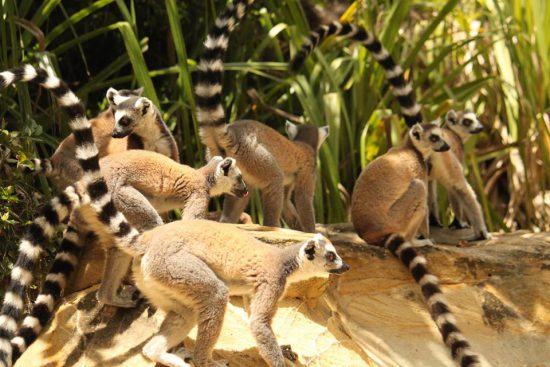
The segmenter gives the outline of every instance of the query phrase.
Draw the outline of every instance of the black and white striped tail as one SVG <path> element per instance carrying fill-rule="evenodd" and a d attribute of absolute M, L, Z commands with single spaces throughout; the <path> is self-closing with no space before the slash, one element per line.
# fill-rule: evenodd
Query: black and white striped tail
<path fill-rule="evenodd" d="M 219 127 L 225 127 L 226 121 L 222 97 L 222 83 L 224 67 L 223 62 L 228 46 L 229 37 L 239 21 L 243 18 L 247 10 L 256 0 L 234 0 L 220 16 L 216 19 L 214 27 L 208 36 L 205 42 L 203 51 L 199 59 L 197 69 L 197 81 L 195 89 L 197 109 L 197 118 L 203 139 L 209 139 L 210 130 Z"/>
<path fill-rule="evenodd" d="M 14 364 L 21 355 L 38 337 L 53 315 L 55 305 L 60 299 L 64 291 L 68 280 L 78 264 L 79 257 L 82 243 L 79 240 L 78 231 L 69 224 L 64 234 L 60 249 L 57 253 L 49 272 L 46 276 L 42 289 L 35 301 L 30 315 L 26 316 L 19 329 L 16 336 L 11 341 L 13 349 L 13 355 L 12 359 Z"/>
<path fill-rule="evenodd" d="M 450 310 L 443 294 L 440 288 L 438 278 L 434 275 L 429 273 L 427 266 L 427 261 L 425 257 L 420 255 L 412 245 L 401 236 L 397 235 L 392 235 L 387 240 L 385 246 L 408 268 L 416 282 L 420 285 L 423 296 L 430 309 L 431 315 L 440 331 L 446 345 L 450 348 L 453 359 L 462 367 L 468 367 L 479 366 L 479 357 L 472 351 L 469 343 L 458 328 L 454 316 Z"/>
<path fill-rule="evenodd" d="M 57 226 L 62 223 L 67 221 L 72 210 L 80 204 L 80 198 L 73 186 L 69 186 L 59 195 L 46 204 L 42 210 L 42 215 L 33 221 L 24 239 L 19 243 L 19 255 L 12 271 L 10 284 L 5 294 L 0 316 L 0 366 L 11 366 L 12 350 L 9 342 L 17 330 L 17 323 L 20 319 L 24 308 L 23 299 L 26 288 L 31 284 L 33 277 L 33 272 L 44 250 L 44 245 L 53 235 Z"/>
<path fill-rule="evenodd" d="M 56 97 L 59 103 L 68 114 L 70 118 L 70 126 L 75 137 L 76 145 L 75 155 L 84 173 L 80 183 L 86 192 L 81 200 L 82 204 L 89 204 L 98 215 L 98 219 L 106 225 L 105 231 L 114 235 L 123 250 L 130 251 L 127 244 L 131 244 L 138 235 L 138 231 L 130 225 L 122 213 L 118 212 L 113 202 L 107 185 L 100 171 L 99 162 L 99 152 L 94 140 L 90 123 L 85 114 L 84 106 L 78 98 L 68 87 L 66 83 L 54 76 L 49 75 L 45 70 L 28 65 L 5 71 L 0 73 L 0 89 L 17 82 L 35 82 L 52 92 Z M 30 235 L 22 241 L 20 257 L 12 273 L 12 282 L 6 294 L 0 318 L 0 367 L 11 366 L 13 352 L 10 340 L 14 335 L 17 326 L 16 321 L 20 316 L 23 305 L 22 294 L 25 286 L 32 280 L 32 276 L 28 269 L 33 267 L 43 247 L 39 245 L 44 243 L 53 232 L 54 225 L 60 222 L 63 215 L 47 205 L 43 216 L 34 221 L 30 228 Z"/>
<path fill-rule="evenodd" d="M 315 48 L 326 38 L 330 36 L 339 36 L 357 41 L 364 45 L 373 56 L 378 63 L 384 68 L 386 77 L 401 108 L 401 112 L 404 118 L 406 123 L 409 127 L 417 123 L 422 123 L 421 107 L 416 101 L 416 97 L 411 84 L 406 81 L 401 66 L 395 63 L 389 52 L 385 49 L 377 38 L 373 34 L 362 27 L 350 24 L 342 24 L 338 22 L 333 22 L 328 25 L 324 25 L 312 32 L 307 42 L 303 45 L 301 49 L 291 61 L 291 70 L 295 72 L 300 69 L 307 58 Z"/>

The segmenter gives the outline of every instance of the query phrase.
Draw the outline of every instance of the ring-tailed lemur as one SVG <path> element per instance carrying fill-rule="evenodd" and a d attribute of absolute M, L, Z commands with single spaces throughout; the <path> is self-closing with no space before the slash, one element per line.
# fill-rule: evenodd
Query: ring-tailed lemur
<path fill-rule="evenodd" d="M 481 208 L 474 191 L 464 176 L 464 144 L 472 135 L 480 133 L 484 128 L 471 110 L 458 111 L 450 110 L 446 116 L 446 123 L 442 130 L 444 138 L 451 146 L 450 151 L 442 154 L 433 155 L 428 162 L 430 168 L 429 179 L 429 189 L 428 200 L 430 216 L 430 223 L 441 227 L 437 197 L 436 181 L 441 183 L 448 192 L 449 201 L 454 212 L 454 220 L 450 228 L 466 228 L 468 221 L 471 225 L 474 233 L 472 240 L 486 239 L 490 238 L 483 216 Z"/>
<path fill-rule="evenodd" d="M 163 155 L 151 151 L 131 150 L 110 155 L 101 159 L 101 171 L 112 194 L 112 199 L 116 208 L 126 217 L 130 224 L 140 231 L 147 230 L 164 223 L 158 214 L 178 208 L 183 208 L 183 219 L 196 219 L 205 218 L 210 197 L 225 194 L 245 196 L 248 192 L 236 163 L 232 158 L 213 157 L 208 164 L 199 169 L 180 164 Z M 16 337 L 11 340 L 14 347 L 13 361 L 17 360 L 20 356 L 38 336 L 53 314 L 54 306 L 60 298 L 71 274 L 78 264 L 78 254 L 81 247 L 82 233 L 93 233 L 99 244 L 106 249 L 106 260 L 101 285 L 97 293 L 98 300 L 103 303 L 119 307 L 135 307 L 136 301 L 129 298 L 124 298 L 118 295 L 118 291 L 129 268 L 132 257 L 114 246 L 112 235 L 105 234 L 103 230 L 95 234 L 96 220 L 92 208 L 83 203 L 68 209 L 69 226 L 64 235 L 61 247 L 57 253 L 42 289 L 34 304 L 30 315 L 24 319 Z M 77 182 L 74 186 L 78 195 L 86 196 L 85 190 L 81 193 L 81 183 Z"/>
<path fill-rule="evenodd" d="M 98 148 L 100 158 L 112 153 L 133 149 L 143 149 L 159 152 L 179 162 L 179 154 L 175 140 L 162 118 L 159 109 L 148 99 L 141 96 L 142 88 L 135 90 L 117 90 L 111 88 L 105 93 L 111 107 L 91 120 L 92 132 Z M 62 141 L 50 159 L 33 159 L 34 167 L 33 173 L 52 176 L 57 187 L 61 190 L 68 185 L 78 181 L 84 173 L 75 157 L 75 150 L 78 143 L 76 135 L 72 134 Z M 28 64 L 20 67 L 2 72 L 0 89 L 19 82 L 33 82 L 39 84 L 55 93 L 55 88 L 40 82 L 48 78 L 46 70 L 34 68 Z"/>
<path fill-rule="evenodd" d="M 410 128 L 403 146 L 391 150 L 369 163 L 358 178 L 352 195 L 351 218 L 357 232 L 367 243 L 388 248 L 406 267 L 420 286 L 425 300 L 429 307 L 432 316 L 454 358 L 461 367 L 478 366 L 478 357 L 471 351 L 469 343 L 460 331 L 440 289 L 438 278 L 430 273 L 427 268 L 427 260 L 414 249 L 412 242 L 418 231 L 427 238 L 428 227 L 427 212 L 427 187 L 428 175 L 425 160 L 440 154 L 432 152 L 444 152 L 450 149 L 443 137 L 442 129 L 435 125 L 417 124 Z"/>
<path fill-rule="evenodd" d="M 310 125 L 293 126 L 290 140 L 269 127 L 257 121 L 242 120 L 227 124 L 222 99 L 223 59 L 228 46 L 229 36 L 254 0 L 235 0 L 217 20 L 205 43 L 205 48 L 199 60 L 197 70 L 197 82 L 195 90 L 197 103 L 197 114 L 202 142 L 207 148 L 207 155 L 220 155 L 236 158 L 248 187 L 257 188 L 261 191 L 265 226 L 280 226 L 280 220 L 285 198 L 285 188 L 293 187 L 295 211 L 298 217 L 295 222 L 297 229 L 313 232 L 315 228 L 315 217 L 313 207 L 313 199 L 316 177 L 316 157 L 318 149 L 328 135 L 328 127 L 318 127 Z M 248 203 L 248 199 L 234 198 L 227 198 L 224 202 L 221 222 L 236 222 Z"/>
<path fill-rule="evenodd" d="M 410 127 L 417 123 L 422 122 L 421 107 L 416 101 L 415 93 L 411 84 L 405 80 L 404 73 L 400 65 L 396 64 L 390 54 L 382 45 L 376 36 L 362 27 L 347 23 L 343 24 L 335 21 L 327 25 L 323 25 L 316 30 L 311 32 L 309 39 L 291 61 L 291 69 L 295 72 L 300 68 L 311 53 L 324 39 L 330 36 L 338 36 L 354 40 L 363 44 L 385 71 L 386 78 L 392 87 L 395 96 L 401 108 L 401 112 L 405 120 L 406 124 Z"/>
<path fill-rule="evenodd" d="M 212 358 L 212 352 L 221 330 L 226 306 L 230 295 L 250 297 L 250 327 L 261 356 L 269 366 L 284 367 L 288 348 L 283 348 L 279 345 L 271 327 L 271 321 L 277 309 L 277 304 L 289 284 L 315 277 L 325 277 L 331 274 L 342 274 L 349 269 L 329 240 L 319 234 L 302 243 L 283 249 L 268 245 L 254 238 L 251 234 L 229 225 L 210 221 L 188 221 L 182 220 L 156 227 L 130 239 L 118 240 L 117 246 L 140 260 L 134 261 L 133 270 L 138 288 L 155 306 L 168 313 L 158 333 L 150 339 L 142 349 L 142 353 L 152 361 L 171 366 L 190 367 L 178 353 L 168 353 L 170 349 L 181 343 L 196 322 L 198 327 L 193 359 L 194 365 L 199 367 L 216 366 Z"/>
<path fill-rule="evenodd" d="M 407 125 L 410 127 L 422 121 L 421 107 L 416 101 L 415 94 L 411 84 L 405 81 L 402 68 L 396 64 L 389 53 L 374 35 L 362 27 L 350 24 L 342 24 L 338 22 L 332 22 L 331 24 L 322 26 L 312 32 L 308 40 L 291 62 L 291 69 L 295 71 L 302 66 L 309 54 L 326 38 L 332 35 L 352 39 L 361 43 L 370 51 L 377 62 L 383 67 L 387 79 L 393 89 L 394 94 L 401 108 L 401 112 Z M 468 215 L 471 221 L 476 224 L 475 233 L 475 239 L 484 239 L 489 237 L 479 205 L 471 186 L 467 183 L 462 170 L 460 176 L 456 176 L 461 183 L 465 183 L 455 190 L 465 197 L 468 207 Z M 431 174 L 441 178 L 446 177 L 450 168 L 455 174 L 459 171 L 451 167 L 447 167 L 443 164 L 433 164 L 431 170 Z M 442 163 L 444 159 L 453 153 L 449 152 L 442 155 L 435 155 L 437 163 Z M 435 189 L 434 185 L 430 185 L 430 193 Z"/>

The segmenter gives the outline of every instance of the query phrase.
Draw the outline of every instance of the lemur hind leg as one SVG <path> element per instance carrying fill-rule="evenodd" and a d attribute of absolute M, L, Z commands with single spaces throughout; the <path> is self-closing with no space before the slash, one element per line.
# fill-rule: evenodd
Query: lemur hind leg
<path fill-rule="evenodd" d="M 169 367 L 191 367 L 191 365 L 185 362 L 185 358 L 189 356 L 188 352 L 179 351 L 178 353 L 168 353 L 168 350 L 182 343 L 194 325 L 194 318 L 184 318 L 173 312 L 169 312 L 166 316 L 157 334 L 151 338 L 143 348 L 142 352 L 144 356 L 153 361 Z M 189 316 L 193 313 L 189 311 Z"/>
<path fill-rule="evenodd" d="M 478 202 L 474 191 L 467 181 L 465 180 L 459 185 L 453 187 L 453 194 L 462 199 L 461 200 L 461 206 L 465 212 L 466 216 L 472 227 L 474 234 L 469 240 L 482 240 L 491 238 L 491 236 L 488 232 L 486 226 L 483 216 L 480 204 Z"/>
<path fill-rule="evenodd" d="M 223 211 L 219 222 L 228 223 L 238 223 L 241 215 L 247 206 L 250 200 L 250 196 L 243 198 L 239 198 L 229 195 L 225 195 L 223 206 Z"/>
<path fill-rule="evenodd" d="M 130 308 L 136 306 L 137 300 L 132 299 L 135 288 L 128 286 L 124 295 L 118 293 L 124 278 L 128 272 L 132 257 L 115 247 L 108 247 L 102 281 L 99 289 L 97 293 L 97 299 L 104 304 L 119 307 Z M 132 187 L 128 186 L 123 186 L 115 188 L 112 195 L 114 204 L 126 217 L 131 224 L 141 231 L 147 230 L 159 225 L 163 224 L 161 217 L 145 197 L 139 191 Z"/>
<path fill-rule="evenodd" d="M 422 180 L 414 179 L 409 185 L 407 189 L 400 198 L 395 201 L 388 211 L 388 218 L 392 219 L 396 228 L 403 228 L 403 223 L 408 223 L 402 234 L 404 238 L 411 239 L 419 232 L 425 238 L 429 238 L 429 229 L 427 225 L 427 189 L 425 184 Z"/>
<path fill-rule="evenodd" d="M 429 218 L 429 224 L 438 227 L 442 227 L 442 225 L 439 214 L 438 198 L 437 193 L 437 184 L 435 180 L 429 180 L 428 185 L 428 196 Z"/>
<path fill-rule="evenodd" d="M 264 187 L 260 188 L 262 201 L 263 212 L 264 218 L 263 223 L 265 226 L 280 227 L 280 220 L 283 207 L 284 193 L 284 185 L 283 187 L 284 178 L 282 172 L 278 171 L 274 171 Z"/>
<path fill-rule="evenodd" d="M 177 313 L 184 317 L 182 309 L 190 309 L 194 311 L 198 328 L 193 360 L 196 367 L 206 367 L 219 366 L 220 364 L 212 360 L 212 352 L 221 331 L 226 307 L 229 299 L 229 292 L 227 287 L 203 261 L 182 249 L 172 256 L 168 257 L 157 254 L 151 255 L 147 254 L 142 258 L 140 268 L 143 275 L 143 280 L 138 280 L 138 285 L 147 297 L 159 308 Z M 167 303 L 166 297 L 171 301 Z"/>
<path fill-rule="evenodd" d="M 470 227 L 466 219 L 465 215 L 460 199 L 456 193 L 451 189 L 448 194 L 449 198 L 449 201 L 454 213 L 454 218 L 453 222 L 449 226 L 449 228 L 454 229 L 462 229 Z"/>

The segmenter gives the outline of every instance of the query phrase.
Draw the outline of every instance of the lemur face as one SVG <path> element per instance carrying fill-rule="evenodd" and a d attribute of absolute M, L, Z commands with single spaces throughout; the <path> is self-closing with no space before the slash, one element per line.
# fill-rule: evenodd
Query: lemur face
<path fill-rule="evenodd" d="M 409 136 L 417 150 L 422 154 L 425 159 L 429 157 L 434 152 L 442 152 L 447 151 L 451 148 L 443 138 L 443 134 L 441 130 L 437 125 L 429 124 L 416 124 L 409 129 Z"/>
<path fill-rule="evenodd" d="M 113 138 L 122 138 L 128 135 L 140 127 L 145 120 L 153 114 L 152 102 L 148 99 L 140 96 L 142 89 L 132 91 L 124 90 L 118 91 L 110 87 L 106 96 L 112 109 L 113 109 L 115 120 L 115 126 L 112 135 Z"/>
<path fill-rule="evenodd" d="M 241 171 L 237 166 L 235 159 L 231 158 L 223 158 L 219 156 L 215 156 L 211 160 L 219 160 L 214 177 L 215 177 L 215 183 L 210 192 L 212 196 L 217 196 L 223 194 L 227 194 L 238 197 L 245 197 L 249 194 L 248 189 L 242 177 Z"/>
<path fill-rule="evenodd" d="M 463 141 L 467 140 L 471 135 L 480 133 L 484 128 L 477 118 L 477 117 L 471 110 L 467 109 L 462 111 L 456 112 L 453 110 L 449 111 L 446 116 L 446 122 L 448 127 L 463 139 Z"/>
<path fill-rule="evenodd" d="M 349 266 L 344 261 L 338 254 L 335 248 L 331 242 L 321 234 L 317 233 L 314 237 L 303 244 L 299 255 L 302 256 L 302 266 L 312 272 L 322 275 L 325 273 L 337 274 L 341 274 L 349 270 Z"/>

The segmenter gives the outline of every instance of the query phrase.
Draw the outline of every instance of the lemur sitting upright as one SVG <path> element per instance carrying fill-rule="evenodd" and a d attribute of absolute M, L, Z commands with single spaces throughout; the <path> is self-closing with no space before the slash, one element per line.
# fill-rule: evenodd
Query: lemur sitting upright
<path fill-rule="evenodd" d="M 116 238 L 135 237 L 138 233 L 118 210 L 115 203 L 128 209 L 134 220 L 144 220 L 139 215 L 154 219 L 141 225 L 148 226 L 163 223 L 145 196 L 154 197 L 153 204 L 165 210 L 171 205 L 188 206 L 191 212 L 197 213 L 201 203 L 205 205 L 204 196 L 227 192 L 239 195 L 247 195 L 246 187 L 233 159 L 216 157 L 203 169 L 197 171 L 179 164 L 160 154 L 142 151 L 130 151 L 106 158 L 105 170 L 113 169 L 108 186 L 99 169 L 99 151 L 95 143 L 91 125 L 85 116 L 84 107 L 63 81 L 38 69 L 37 83 L 50 88 L 70 117 L 70 123 L 76 142 L 75 154 L 84 174 L 77 186 L 71 185 L 44 206 L 41 216 L 33 221 L 25 238 L 20 244 L 20 254 L 11 274 L 11 281 L 5 295 L 0 318 L 0 367 L 11 366 L 12 360 L 34 340 L 51 316 L 55 302 L 60 297 L 68 277 L 74 269 L 78 259 L 79 245 L 76 235 L 76 229 L 69 225 L 62 246 L 46 279 L 42 292 L 37 298 L 31 315 L 24 320 L 18 336 L 13 339 L 23 308 L 23 294 L 33 278 L 32 272 L 44 250 L 44 242 L 53 235 L 57 226 L 67 221 L 75 209 L 86 213 L 82 216 L 88 224 L 96 220 L 105 224 Z M 143 175 L 135 175 L 139 168 L 149 167 L 146 171 L 153 179 L 145 183 Z M 116 188 L 115 198 L 111 198 L 109 186 Z M 102 241 L 105 246 L 113 241 Z M 147 157 L 153 157 L 148 164 Z M 0 84 L 4 81 L 1 73 Z"/>
<path fill-rule="evenodd" d="M 264 225 L 279 227 L 286 192 L 294 190 L 294 203 L 297 216 L 293 222 L 295 228 L 310 232 L 315 231 L 315 217 L 313 207 L 313 199 L 316 177 L 316 165 L 317 151 L 328 135 L 328 127 L 318 127 L 311 125 L 293 126 L 290 140 L 271 128 L 259 122 L 250 120 L 242 120 L 227 124 L 222 101 L 223 58 L 227 49 L 229 36 L 254 0 L 236 0 L 217 20 L 205 43 L 205 48 L 199 60 L 197 70 L 197 84 L 195 90 L 197 98 L 197 114 L 202 142 L 207 146 L 207 156 L 219 155 L 236 158 L 248 187 L 260 189 L 263 207 Z M 227 197 L 223 205 L 222 222 L 236 222 L 248 203 L 248 198 Z"/>
<path fill-rule="evenodd" d="M 449 201 L 454 212 L 454 220 L 451 227 L 458 228 L 465 228 L 468 221 L 472 226 L 475 240 L 489 238 L 482 211 L 474 191 L 464 176 L 464 144 L 471 135 L 480 133 L 484 128 L 471 110 L 458 111 L 450 110 L 446 116 L 446 124 L 442 130 L 444 139 L 448 142 L 451 148 L 448 152 L 434 155 L 429 159 L 429 188 L 428 201 L 430 216 L 430 224 L 440 226 L 436 181 L 441 183 L 448 192 Z"/>
<path fill-rule="evenodd" d="M 408 135 L 403 145 L 392 149 L 368 164 L 357 180 L 352 195 L 351 218 L 357 232 L 368 244 L 387 247 L 406 267 L 421 287 L 422 293 L 446 345 L 450 348 L 453 357 L 461 367 L 478 366 L 478 357 L 470 350 L 470 345 L 460 331 L 439 287 L 438 278 L 428 272 L 426 259 L 417 253 L 413 246 L 413 240 L 418 231 L 427 238 L 428 229 L 427 212 L 427 186 L 428 174 L 425 161 L 443 152 L 448 151 L 450 147 L 444 140 L 442 129 L 435 125 L 417 124 L 409 129 Z"/>
<path fill-rule="evenodd" d="M 412 85 L 405 80 L 402 68 L 396 64 L 389 53 L 381 44 L 374 34 L 366 30 L 362 27 L 350 24 L 342 24 L 338 22 L 332 22 L 331 24 L 322 26 L 312 32 L 308 40 L 294 58 L 291 63 L 292 70 L 297 70 L 302 66 L 309 54 L 326 38 L 333 35 L 351 39 L 360 42 L 372 53 L 374 58 L 384 68 L 386 77 L 401 108 L 401 112 L 409 128 L 422 121 L 421 106 L 417 103 Z M 461 183 L 460 188 L 456 188 L 464 197 L 464 202 L 468 204 L 467 215 L 470 221 L 475 224 L 475 239 L 484 239 L 488 237 L 481 211 L 474 192 L 466 181 L 462 170 L 452 168 L 446 165 L 449 161 L 448 157 L 452 157 L 452 151 L 441 155 L 436 155 L 436 164 L 432 164 L 431 171 L 431 176 L 442 178 L 449 174 L 449 170 L 453 169 L 454 177 Z M 454 126 L 457 133 L 458 126 L 451 123 L 450 127 Z M 443 131 L 445 137 L 451 132 Z M 459 133 L 462 138 L 464 130 Z M 477 125 L 471 133 L 481 125 Z M 451 142 L 452 150 L 455 144 Z M 430 191 L 434 189 L 432 184 Z"/>
<path fill-rule="evenodd" d="M 179 162 L 179 155 L 176 143 L 170 131 L 163 120 L 159 111 L 149 99 L 141 96 L 142 88 L 135 90 L 117 90 L 110 88 L 106 94 L 110 107 L 90 121 L 93 135 L 99 150 L 99 156 L 103 157 L 109 154 L 132 149 L 142 149 L 154 151 L 165 155 Z M 75 157 L 75 151 L 78 144 L 76 135 L 72 134 L 62 141 L 50 159 L 41 159 L 37 158 L 33 160 L 35 173 L 51 176 L 56 186 L 60 190 L 82 178 L 83 172 Z M 48 90 L 56 87 L 41 83 L 49 76 L 46 71 L 29 65 L 25 65 L 5 71 L 0 74 L 0 89 L 21 81 L 38 83 Z"/>

